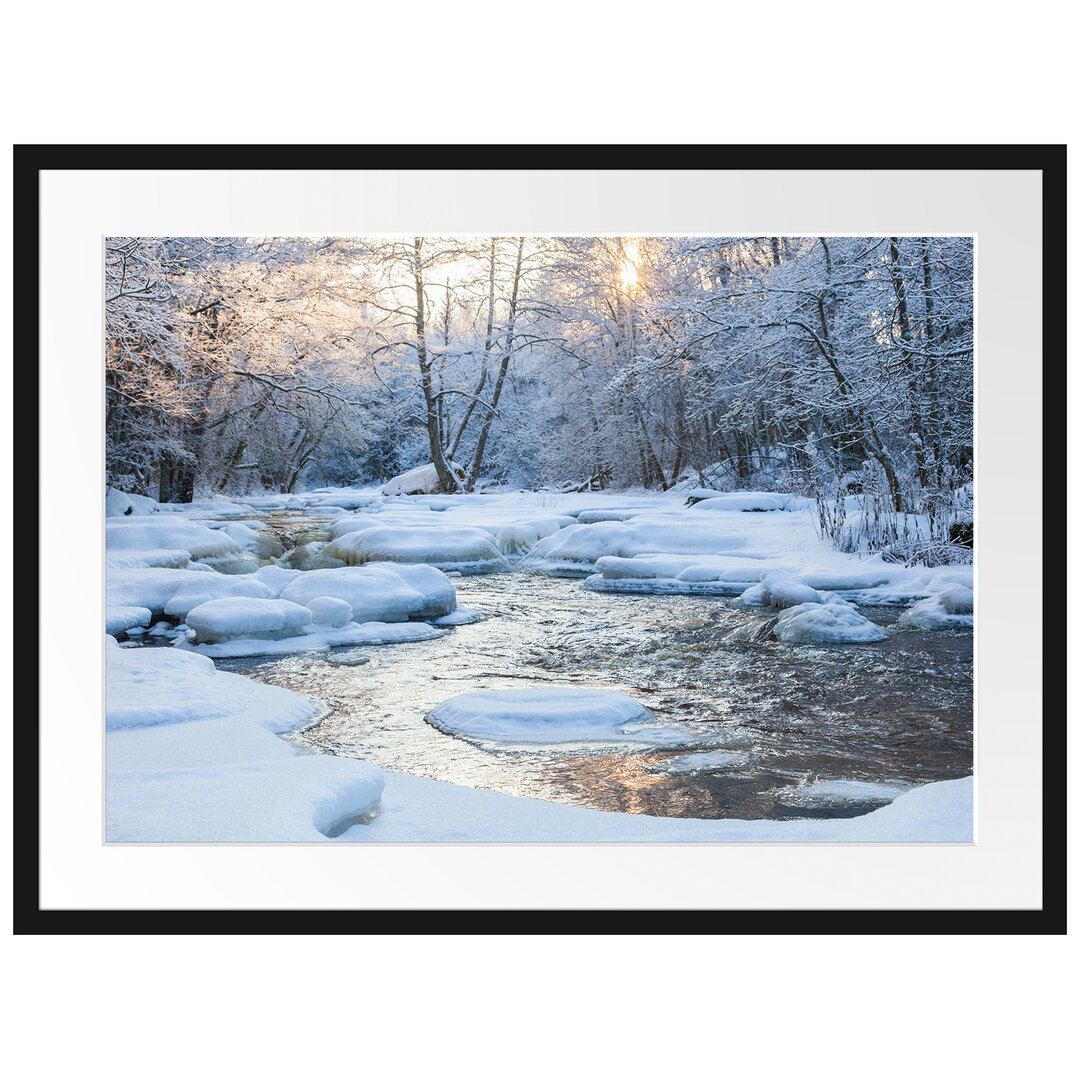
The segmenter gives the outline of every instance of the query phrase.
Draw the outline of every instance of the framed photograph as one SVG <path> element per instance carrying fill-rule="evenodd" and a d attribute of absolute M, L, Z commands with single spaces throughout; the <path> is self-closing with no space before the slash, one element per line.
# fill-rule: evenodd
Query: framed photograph
<path fill-rule="evenodd" d="M 1043 723 L 1043 484 L 1063 423 L 1044 414 L 1043 357 L 1063 348 L 1064 251 L 1047 232 L 1065 213 L 1063 146 L 306 147 L 298 169 L 285 146 L 17 146 L 16 244 L 37 267 L 16 280 L 18 302 L 16 392 L 37 429 L 35 482 L 20 480 L 18 529 L 38 523 L 33 634 L 19 640 L 39 671 L 38 725 L 17 725 L 17 930 L 24 932 L 271 932 L 302 911 L 301 933 L 348 931 L 355 911 L 380 912 L 382 929 L 417 932 L 412 913 L 453 913 L 441 932 L 553 932 L 627 932 L 642 912 L 678 912 L 677 930 L 778 932 L 1063 933 L 1064 725 Z"/>

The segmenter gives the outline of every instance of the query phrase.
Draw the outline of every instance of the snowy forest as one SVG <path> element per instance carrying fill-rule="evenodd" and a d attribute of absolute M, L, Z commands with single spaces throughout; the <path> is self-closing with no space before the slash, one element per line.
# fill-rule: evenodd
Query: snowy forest
<path fill-rule="evenodd" d="M 114 238 L 105 243 L 108 836 L 112 841 L 550 841 L 969 840 L 972 830 L 974 561 L 972 240 L 958 237 L 410 237 Z"/>
<path fill-rule="evenodd" d="M 757 488 L 815 497 L 824 530 L 839 539 L 846 495 L 871 499 L 880 542 L 900 540 L 906 514 L 920 515 L 935 540 L 948 540 L 973 469 L 973 250 L 966 237 L 416 237 L 401 238 L 109 238 L 105 258 L 107 483 L 173 504 L 198 498 L 380 482 L 414 466 L 433 463 L 440 493 L 503 489 L 664 491 L 683 481 L 718 490 Z"/>

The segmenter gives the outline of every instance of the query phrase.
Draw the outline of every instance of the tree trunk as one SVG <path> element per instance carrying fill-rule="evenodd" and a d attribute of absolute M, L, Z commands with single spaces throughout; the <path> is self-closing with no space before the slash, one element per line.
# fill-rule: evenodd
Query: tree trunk
<path fill-rule="evenodd" d="M 466 491 L 474 491 L 483 463 L 483 459 L 492 424 L 502 392 L 514 347 L 517 311 L 524 243 L 524 237 L 519 237 L 516 258 L 514 275 L 501 359 L 493 390 L 491 405 L 483 420 L 480 433 L 466 484 Z"/>

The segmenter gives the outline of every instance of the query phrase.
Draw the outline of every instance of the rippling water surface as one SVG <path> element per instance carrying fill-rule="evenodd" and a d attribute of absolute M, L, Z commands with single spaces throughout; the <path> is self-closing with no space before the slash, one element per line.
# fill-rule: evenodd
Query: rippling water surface
<path fill-rule="evenodd" d="M 380 766 L 459 784 L 607 810 L 690 817 L 780 818 L 863 814 L 885 800 L 862 793 L 857 797 L 806 799 L 800 793 L 821 781 L 854 780 L 903 786 L 968 775 L 972 767 L 972 635 L 895 630 L 882 642 L 858 647 L 728 643 L 729 631 L 765 616 L 739 609 L 719 598 L 598 594 L 585 590 L 579 581 L 532 574 L 512 573 L 455 579 L 460 604 L 487 617 L 434 641 L 366 648 L 370 662 L 352 668 L 328 663 L 329 654 L 302 654 L 266 660 L 218 661 L 218 666 L 299 691 L 322 701 L 330 712 L 314 727 L 291 738 L 316 750 L 365 759 Z M 480 747 L 436 730 L 423 719 L 430 709 L 455 694 L 478 689 L 577 684 L 621 690 L 635 697 L 661 717 L 677 718 L 700 730 L 706 748 L 739 751 L 730 768 L 715 773 L 673 774 L 664 771 L 680 752 L 591 753 L 575 747 L 551 747 L 539 752 Z M 863 613 L 883 626 L 893 624 L 897 609 L 865 607 Z"/>

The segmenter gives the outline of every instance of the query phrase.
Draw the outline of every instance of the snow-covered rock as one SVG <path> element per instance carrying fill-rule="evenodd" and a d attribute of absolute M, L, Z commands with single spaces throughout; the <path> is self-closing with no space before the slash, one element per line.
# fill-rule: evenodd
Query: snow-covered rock
<path fill-rule="evenodd" d="M 367 529 L 347 533 L 327 545 L 320 554 L 320 561 L 335 560 L 347 566 L 360 566 L 373 562 L 424 564 L 443 570 L 456 570 L 466 573 L 508 569 L 508 564 L 496 545 L 492 534 L 482 529 L 466 527 L 373 526 Z"/>
<path fill-rule="evenodd" d="M 313 612 L 307 607 L 279 599 L 243 597 L 212 599 L 187 611 L 186 622 L 195 635 L 195 642 L 203 644 L 243 638 L 275 640 L 299 635 L 313 622 Z"/>
<path fill-rule="evenodd" d="M 121 569 L 109 567 L 106 579 L 107 608 L 141 607 L 149 609 L 155 616 L 165 614 L 182 617 L 193 607 L 208 600 L 226 596 L 247 596 L 269 598 L 275 593 L 253 576 L 232 576 L 220 574 L 207 567 L 197 569 L 145 568 Z"/>
<path fill-rule="evenodd" d="M 438 472 L 433 462 L 408 471 L 393 478 L 385 484 L 381 490 L 382 495 L 391 496 L 422 494 L 430 494 L 437 491 L 439 485 Z M 465 475 L 464 470 L 453 462 L 449 462 L 450 470 L 463 479 Z"/>
<path fill-rule="evenodd" d="M 149 608 L 137 606 L 110 606 L 106 608 L 105 628 L 106 634 L 117 636 L 130 630 L 149 626 L 152 616 Z"/>
<path fill-rule="evenodd" d="M 882 640 L 887 637 L 885 631 L 862 615 L 852 606 L 833 598 L 829 603 L 809 603 L 787 608 L 778 616 L 773 632 L 778 641 L 789 643 L 868 643 Z"/>
<path fill-rule="evenodd" d="M 312 620 L 315 624 L 333 627 L 342 627 L 352 620 L 352 609 L 349 603 L 339 598 L 326 596 L 320 596 L 312 599 L 305 605 L 311 613 Z"/>
<path fill-rule="evenodd" d="M 165 615 L 185 620 L 191 610 L 210 601 L 231 598 L 247 598 L 259 600 L 273 599 L 273 590 L 250 575 L 234 576 L 212 573 L 194 575 L 194 579 L 183 584 L 167 599 L 162 610 Z"/>
<path fill-rule="evenodd" d="M 106 493 L 105 502 L 105 511 L 106 517 L 117 517 L 143 515 L 156 512 L 158 508 L 154 500 L 144 496 L 125 493 L 111 487 Z"/>
<path fill-rule="evenodd" d="M 974 626 L 974 598 L 972 589 L 962 583 L 949 583 L 942 586 L 932 595 L 921 600 L 900 615 L 898 624 L 925 630 L 966 629 Z"/>
<path fill-rule="evenodd" d="M 429 566 L 385 563 L 373 563 L 362 566 L 308 571 L 288 583 L 281 593 L 281 598 L 303 605 L 321 596 L 336 597 L 350 604 L 355 622 L 398 622 L 413 619 L 431 619 L 450 614 L 457 606 L 456 592 L 450 580 L 440 571 Z"/>
<path fill-rule="evenodd" d="M 803 604 L 820 604 L 825 602 L 825 597 L 816 590 L 811 588 L 796 577 L 780 571 L 768 571 L 762 574 L 760 582 L 760 600 L 763 606 L 784 609 Z"/>

